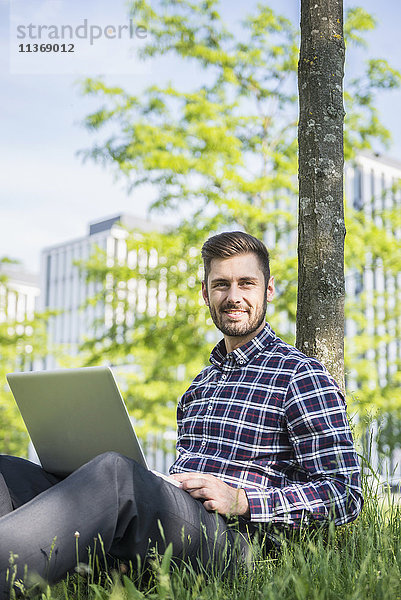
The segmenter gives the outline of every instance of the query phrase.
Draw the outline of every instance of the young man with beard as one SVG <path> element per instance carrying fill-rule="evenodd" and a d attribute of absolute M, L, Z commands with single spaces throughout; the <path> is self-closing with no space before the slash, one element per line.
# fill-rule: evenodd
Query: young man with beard
<path fill-rule="evenodd" d="M 97 536 L 101 536 L 106 551 L 118 559 L 146 561 L 150 547 L 162 552 L 171 542 L 175 559 L 187 561 L 196 567 L 232 568 L 249 553 L 249 542 L 257 532 L 265 537 L 266 546 L 272 545 L 271 528 L 291 530 L 306 526 L 327 524 L 332 519 L 338 526 L 356 519 L 362 505 L 358 462 L 347 420 L 343 395 L 325 368 L 278 338 L 265 320 L 266 306 L 274 297 L 274 279 L 270 276 L 268 250 L 259 240 L 243 232 L 225 232 L 207 240 L 202 250 L 205 272 L 202 293 L 216 327 L 223 333 L 223 338 L 212 351 L 209 366 L 202 370 L 180 400 L 177 412 L 178 429 L 177 458 L 170 470 L 170 476 L 179 487 L 154 475 L 127 458 L 114 453 L 107 453 L 92 460 L 62 481 L 28 462 L 10 457 L 0 457 L 0 515 L 0 590 L 7 595 L 6 570 L 10 551 L 17 555 L 17 578 L 22 576 L 24 565 L 54 583 L 75 567 L 76 559 L 75 530 L 79 532 L 80 560 L 85 562 Z"/>

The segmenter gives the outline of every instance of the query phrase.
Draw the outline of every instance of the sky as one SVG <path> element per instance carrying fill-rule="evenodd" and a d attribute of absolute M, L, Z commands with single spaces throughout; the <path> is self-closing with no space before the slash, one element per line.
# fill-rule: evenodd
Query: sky
<path fill-rule="evenodd" d="M 100 101 L 81 95 L 80 82 L 86 76 L 104 75 L 106 83 L 122 85 L 132 93 L 138 93 L 149 83 L 169 79 L 180 83 L 180 73 L 173 59 L 144 65 L 135 58 L 134 51 L 142 42 L 143 31 L 136 31 L 134 23 L 129 30 L 124 0 L 85 0 L 0 0 L 0 87 L 1 91 L 0 130 L 0 255 L 20 260 L 28 271 L 38 272 L 41 248 L 86 235 L 89 222 L 124 212 L 144 218 L 153 193 L 150 188 L 128 195 L 124 181 L 116 179 L 111 171 L 89 161 L 83 162 L 77 151 L 92 147 L 95 139 L 82 125 L 83 118 L 98 107 Z M 401 46 L 399 42 L 401 15 L 401 0 L 361 0 L 353 2 L 344 0 L 345 7 L 361 6 L 375 16 L 378 24 L 376 30 L 367 34 L 369 48 L 353 51 L 346 64 L 347 76 L 356 76 L 365 57 L 386 58 L 394 68 L 401 70 Z M 75 39 L 76 53 L 18 53 L 19 44 L 37 43 L 38 30 L 29 30 L 29 23 L 71 24 L 74 28 L 81 26 L 80 35 L 86 39 Z M 377 100 L 381 118 L 393 134 L 393 145 L 386 154 L 401 161 L 401 91 L 381 94 Z M 251 0 L 222 0 L 223 12 L 232 28 L 256 1 Z M 299 22 L 299 0 L 270 0 L 269 5 L 278 12 L 286 15 L 295 23 Z M 57 29 L 52 29 L 54 44 L 64 42 L 56 39 Z M 103 32 L 107 25 L 109 40 Z"/>

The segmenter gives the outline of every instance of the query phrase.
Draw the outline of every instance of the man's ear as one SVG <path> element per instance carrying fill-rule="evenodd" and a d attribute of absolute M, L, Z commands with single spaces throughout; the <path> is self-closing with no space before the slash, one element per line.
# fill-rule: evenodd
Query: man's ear
<path fill-rule="evenodd" d="M 266 292 L 266 296 L 267 302 L 271 302 L 273 300 L 275 293 L 274 277 L 272 275 L 269 280 Z"/>
<path fill-rule="evenodd" d="M 209 306 L 209 301 L 208 294 L 205 281 L 202 281 L 202 294 L 204 301 L 207 306 Z"/>

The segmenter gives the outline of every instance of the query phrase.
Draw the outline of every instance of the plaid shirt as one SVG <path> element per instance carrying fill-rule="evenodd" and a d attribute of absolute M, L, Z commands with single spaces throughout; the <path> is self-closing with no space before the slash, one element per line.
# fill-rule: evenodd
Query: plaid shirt
<path fill-rule="evenodd" d="M 302 523 L 310 523 L 334 518 L 337 525 L 355 520 L 363 504 L 360 482 L 360 471 L 346 415 L 345 400 L 336 383 L 321 364 L 279 339 L 268 325 L 249 342 L 227 355 L 223 339 L 218 343 L 210 357 L 211 365 L 203 369 L 180 400 L 177 411 L 178 433 L 178 457 L 170 469 L 171 473 L 197 471 L 213 474 L 232 486 L 244 489 L 249 502 L 251 521 L 279 523 L 297 527 Z"/>

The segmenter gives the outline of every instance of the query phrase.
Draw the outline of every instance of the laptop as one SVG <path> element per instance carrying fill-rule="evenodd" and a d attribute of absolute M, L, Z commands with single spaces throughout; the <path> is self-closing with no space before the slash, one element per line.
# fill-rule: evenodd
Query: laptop
<path fill-rule="evenodd" d="M 88 367 L 62 370 L 11 373 L 7 375 L 7 379 L 40 461 L 45 470 L 60 476 L 66 476 L 96 456 L 107 451 L 115 451 L 133 459 L 144 467 L 149 468 L 134 430 L 126 407 L 110 367 Z"/>

